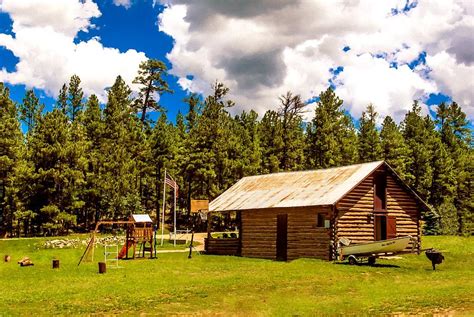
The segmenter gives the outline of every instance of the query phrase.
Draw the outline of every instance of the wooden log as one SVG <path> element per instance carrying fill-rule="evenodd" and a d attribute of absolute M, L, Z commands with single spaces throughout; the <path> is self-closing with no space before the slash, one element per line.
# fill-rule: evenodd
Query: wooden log
<path fill-rule="evenodd" d="M 99 273 L 102 274 L 106 273 L 106 263 L 104 262 L 98 262 Z"/>

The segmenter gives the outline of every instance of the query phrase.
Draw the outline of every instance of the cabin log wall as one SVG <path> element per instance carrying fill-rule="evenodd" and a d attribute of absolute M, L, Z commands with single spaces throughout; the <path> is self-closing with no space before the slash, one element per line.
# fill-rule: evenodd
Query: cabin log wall
<path fill-rule="evenodd" d="M 349 238 L 352 243 L 367 243 L 375 240 L 374 227 L 374 199 L 373 176 L 369 176 L 342 199 L 337 205 L 337 213 L 335 231 L 336 242 L 338 238 L 344 237 Z M 397 237 L 410 235 L 418 239 L 418 249 L 420 245 L 420 238 L 419 215 L 420 207 L 417 202 L 409 192 L 402 186 L 398 183 L 392 175 L 388 174 L 386 191 L 387 195 L 387 211 L 383 214 L 396 217 Z M 411 243 L 405 251 L 411 251 L 412 247 Z"/>
<path fill-rule="evenodd" d="M 389 216 L 395 216 L 397 224 L 397 237 L 400 237 L 409 235 L 417 239 L 417 251 L 419 252 L 421 245 L 421 232 L 419 220 L 420 220 L 421 208 L 414 197 L 402 186 L 397 182 L 393 176 L 389 175 L 387 177 L 387 211 Z M 411 251 L 413 247 L 411 243 L 405 251 Z"/>
<path fill-rule="evenodd" d="M 331 208 L 327 207 L 304 207 L 300 208 L 281 208 L 258 210 L 246 210 L 242 212 L 241 255 L 247 257 L 254 257 L 272 259 L 276 259 L 277 219 L 278 214 L 288 214 L 287 249 L 287 259 L 291 260 L 302 257 L 312 258 L 329 259 L 330 243 L 330 229 L 317 227 L 317 213 L 327 213 L 328 219 L 331 215 Z"/>
<path fill-rule="evenodd" d="M 239 246 L 240 248 L 239 242 L 240 242 L 238 238 L 224 238 L 220 239 L 214 238 L 205 238 L 205 249 L 207 254 L 220 255 L 239 255 Z"/>

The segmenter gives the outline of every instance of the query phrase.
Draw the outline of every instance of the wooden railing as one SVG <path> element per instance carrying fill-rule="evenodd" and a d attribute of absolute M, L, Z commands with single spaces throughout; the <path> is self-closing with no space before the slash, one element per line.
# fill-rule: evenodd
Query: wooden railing
<path fill-rule="evenodd" d="M 152 239 L 153 235 L 153 229 L 151 228 L 136 228 L 135 226 L 134 230 L 134 234 L 135 238 L 140 239 L 145 239 L 147 240 Z"/>
<path fill-rule="evenodd" d="M 207 254 L 222 255 L 240 255 L 240 238 L 225 238 L 221 239 L 211 238 L 205 238 L 205 249 Z"/>

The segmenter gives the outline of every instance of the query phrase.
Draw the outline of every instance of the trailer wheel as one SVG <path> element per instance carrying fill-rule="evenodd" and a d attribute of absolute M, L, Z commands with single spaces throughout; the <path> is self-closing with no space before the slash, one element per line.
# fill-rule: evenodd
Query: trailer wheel
<path fill-rule="evenodd" d="M 357 265 L 358 263 L 357 259 L 356 258 L 356 257 L 351 255 L 350 257 L 349 255 L 348 261 L 350 265 Z"/>
<path fill-rule="evenodd" d="M 376 258 L 373 256 L 372 256 L 368 258 L 368 264 L 371 266 L 373 266 L 375 263 L 376 262 Z"/>

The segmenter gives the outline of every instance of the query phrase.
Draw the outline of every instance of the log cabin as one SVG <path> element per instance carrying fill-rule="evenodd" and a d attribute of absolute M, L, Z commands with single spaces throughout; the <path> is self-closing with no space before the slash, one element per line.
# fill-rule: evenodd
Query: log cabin
<path fill-rule="evenodd" d="M 341 167 L 308 171 L 286 172 L 247 177 L 243 178 L 210 203 L 209 210 L 210 214 L 231 212 L 236 213 L 239 224 L 239 238 L 225 239 L 212 238 L 209 230 L 205 245 L 207 253 L 214 254 L 236 255 L 286 261 L 302 257 L 332 260 L 336 258 L 337 242 L 342 237 L 350 239 L 351 243 L 362 243 L 411 235 L 417 243 L 408 247 L 406 251 L 420 251 L 420 221 L 423 211 L 429 210 L 429 206 L 411 189 L 407 186 L 389 165 L 383 161 L 378 161 Z"/>

